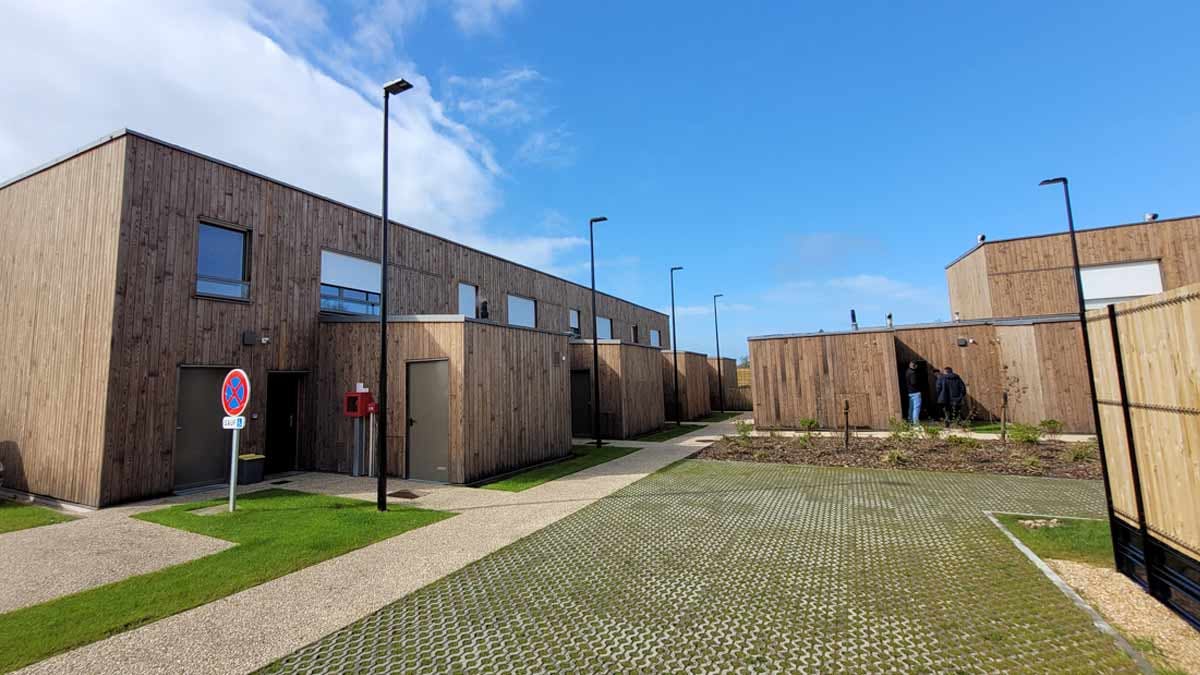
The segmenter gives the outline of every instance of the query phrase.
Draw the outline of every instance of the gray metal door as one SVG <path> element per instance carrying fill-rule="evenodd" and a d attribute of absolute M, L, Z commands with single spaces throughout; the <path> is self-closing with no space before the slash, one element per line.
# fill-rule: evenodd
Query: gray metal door
<path fill-rule="evenodd" d="M 440 361 L 412 362 L 407 364 L 406 373 L 407 440 L 409 479 L 449 482 L 448 459 L 449 423 L 448 398 L 448 361 Z"/>
<path fill-rule="evenodd" d="M 592 386 L 589 370 L 572 370 L 570 375 L 572 422 L 572 432 L 574 436 L 580 437 L 590 435 L 592 423 L 591 401 L 592 395 Z"/>
<path fill-rule="evenodd" d="M 178 381 L 177 414 L 174 455 L 175 476 L 174 485 L 176 489 L 223 482 L 228 480 L 230 459 L 231 431 L 222 429 L 223 410 L 220 401 L 220 388 L 228 368 L 180 368 Z"/>

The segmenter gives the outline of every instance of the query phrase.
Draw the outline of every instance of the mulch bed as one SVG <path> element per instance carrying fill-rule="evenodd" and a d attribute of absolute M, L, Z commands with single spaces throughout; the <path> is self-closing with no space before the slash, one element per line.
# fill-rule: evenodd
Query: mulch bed
<path fill-rule="evenodd" d="M 843 439 L 823 436 L 795 437 L 728 436 L 704 449 L 697 457 L 711 459 L 843 467 L 890 468 L 1100 480 L 1101 469 L 1094 443 L 1073 443 L 1044 439 L 1036 443 L 1021 443 L 1010 441 L 1005 445 L 998 440 L 962 439 L 958 437 L 927 438 L 922 436 L 907 437 L 894 435 L 886 438 L 852 437 L 848 451 L 843 449 Z"/>

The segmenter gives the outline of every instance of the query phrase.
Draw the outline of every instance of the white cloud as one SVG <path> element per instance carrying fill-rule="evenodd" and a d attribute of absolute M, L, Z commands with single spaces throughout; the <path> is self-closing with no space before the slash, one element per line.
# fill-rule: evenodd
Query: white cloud
<path fill-rule="evenodd" d="M 274 13 L 243 0 L 214 0 L 208 3 L 145 2 L 115 6 L 102 2 L 4 3 L 0 8 L 0 63 L 5 63 L 5 105 L 0 107 L 0 175 L 13 176 L 120 127 L 131 127 L 372 211 L 378 210 L 379 159 L 382 131 L 377 85 L 350 61 L 343 70 L 283 47 L 262 25 L 268 15 L 277 30 L 323 31 L 327 19 L 315 3 L 292 5 L 292 13 Z M 396 219 L 535 266 L 551 265 L 557 255 L 579 245 L 575 238 L 496 239 L 482 225 L 502 201 L 495 182 L 502 171 L 471 129 L 450 119 L 413 63 L 388 70 L 403 73 L 417 87 L 393 100 L 391 128 L 391 215 Z"/>
<path fill-rule="evenodd" d="M 570 142 L 570 133 L 562 127 L 554 129 L 533 131 L 517 150 L 515 158 L 521 164 L 562 168 L 569 166 L 574 162 L 575 148 Z"/>
<path fill-rule="evenodd" d="M 466 34 L 470 35 L 495 31 L 502 16 L 519 9 L 522 4 L 521 0 L 451 0 L 453 18 L 458 27 Z"/>
<path fill-rule="evenodd" d="M 711 305 L 676 305 L 676 312 L 677 316 L 682 317 L 711 316 L 713 309 Z M 746 312 L 751 311 L 755 308 L 751 305 L 743 303 L 726 303 L 722 302 L 718 304 L 718 310 L 723 314 L 727 312 Z M 669 315 L 672 310 L 669 305 L 656 311 Z"/>
<path fill-rule="evenodd" d="M 545 80 L 537 71 L 531 68 L 521 68 L 504 71 L 495 76 L 481 77 L 450 76 L 447 80 L 447 90 L 451 108 L 473 123 L 499 127 L 512 127 L 530 123 L 544 116 L 547 110 L 536 87 Z"/>
<path fill-rule="evenodd" d="M 882 299 L 910 301 L 920 303 L 932 303 L 937 301 L 934 293 L 929 289 L 879 275 L 860 274 L 852 276 L 835 278 L 828 281 L 829 287 L 848 291 L 863 296 L 872 301 Z"/>

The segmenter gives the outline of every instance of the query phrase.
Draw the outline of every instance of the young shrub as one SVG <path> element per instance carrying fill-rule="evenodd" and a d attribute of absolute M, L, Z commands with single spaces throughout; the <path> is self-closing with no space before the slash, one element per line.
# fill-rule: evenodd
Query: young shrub
<path fill-rule="evenodd" d="M 941 437 L 943 430 L 942 428 L 935 425 L 927 425 L 922 428 L 927 439 L 936 440 Z"/>
<path fill-rule="evenodd" d="M 737 420 L 735 423 L 735 429 L 739 439 L 746 440 L 748 441 L 753 430 L 753 424 L 744 420 Z"/>
<path fill-rule="evenodd" d="M 957 450 L 966 451 L 981 447 L 981 443 L 975 438 L 953 434 L 946 436 L 945 441 Z"/>
<path fill-rule="evenodd" d="M 1031 425 L 1016 423 L 1012 423 L 1008 429 L 1008 436 L 1010 440 L 1019 443 L 1036 444 L 1042 439 L 1043 431 L 1040 427 Z"/>
<path fill-rule="evenodd" d="M 790 439 L 789 444 L 793 447 L 799 449 L 807 449 L 811 447 L 813 443 L 813 438 L 810 432 L 806 432 Z"/>
<path fill-rule="evenodd" d="M 816 431 L 819 427 L 817 420 L 809 418 L 804 418 L 799 421 L 799 429 L 802 431 L 809 432 Z"/>
<path fill-rule="evenodd" d="M 1091 441 L 1083 442 L 1073 443 L 1065 453 L 1065 457 L 1068 461 L 1077 463 L 1087 461 L 1094 459 L 1098 456 L 1098 447 L 1096 443 Z"/>
<path fill-rule="evenodd" d="M 1052 436 L 1060 434 L 1063 429 L 1063 423 L 1054 419 L 1044 419 L 1038 424 L 1038 428 L 1044 433 Z"/>
<path fill-rule="evenodd" d="M 1021 460 L 1022 465 L 1031 470 L 1040 470 L 1042 466 L 1040 459 L 1036 457 L 1030 456 Z"/>
<path fill-rule="evenodd" d="M 896 466 L 906 464 L 909 460 L 908 455 L 899 449 L 890 449 L 881 456 L 882 463 Z"/>

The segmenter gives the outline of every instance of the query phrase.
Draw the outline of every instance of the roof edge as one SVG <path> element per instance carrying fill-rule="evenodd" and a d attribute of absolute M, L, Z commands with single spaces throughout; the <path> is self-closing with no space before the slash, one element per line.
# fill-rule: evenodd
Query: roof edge
<path fill-rule="evenodd" d="M 914 330 L 977 326 L 1013 326 L 1049 323 L 1078 322 L 1078 313 L 1017 317 L 1006 317 L 900 325 L 889 328 L 885 326 L 870 327 L 853 330 L 824 331 L 784 334 L 773 334 L 747 337 L 747 341 L 761 341 L 765 340 L 865 334 L 894 333 Z"/>

